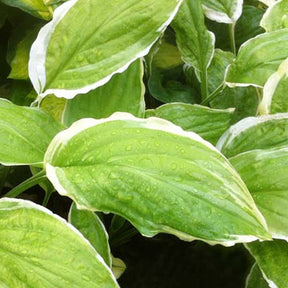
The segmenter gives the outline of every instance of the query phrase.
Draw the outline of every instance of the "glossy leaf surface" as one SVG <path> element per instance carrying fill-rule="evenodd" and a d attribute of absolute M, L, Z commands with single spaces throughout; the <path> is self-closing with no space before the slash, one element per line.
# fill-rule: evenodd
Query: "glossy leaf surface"
<path fill-rule="evenodd" d="M 64 123 L 69 126 L 75 121 L 80 119 L 89 117 L 94 118 L 105 118 L 118 111 L 127 112 L 139 117 L 143 117 L 145 108 L 144 95 L 145 90 L 142 78 L 143 78 L 143 67 L 142 60 L 137 60 L 129 66 L 127 70 L 119 74 L 114 75 L 110 81 L 104 85 L 92 91 L 85 95 L 79 95 L 72 99 L 67 101 L 63 117 Z"/>
<path fill-rule="evenodd" d="M 263 87 L 268 78 L 275 72 L 280 64 L 288 57 L 288 53 L 286 48 L 288 44 L 288 29 L 284 29 L 262 34 L 249 40 L 242 45 L 237 56 L 236 61 L 232 63 L 227 72 L 226 77 L 226 82 L 231 86 L 246 86 L 250 85 Z"/>
<path fill-rule="evenodd" d="M 7 100 L 3 99 L 0 99 L 0 113 L 1 117 L 0 124 L 0 163 L 7 165 L 18 165 L 39 164 L 43 162 L 45 152 L 51 140 L 58 132 L 62 130 L 62 126 L 49 115 L 37 108 L 22 107 L 13 104 Z"/>
<path fill-rule="evenodd" d="M 230 127 L 230 128 L 219 140 L 217 144 L 218 149 L 227 157 L 231 157 L 243 152 L 251 150 L 260 149 L 268 149 L 274 147 L 274 148 L 288 145 L 288 113 L 283 113 L 281 114 L 269 115 L 257 117 L 249 117 L 242 120 Z"/>
<path fill-rule="evenodd" d="M 60 97 L 71 98 L 78 94 L 83 94 L 104 84 L 109 81 L 113 74 L 125 71 L 129 64 L 147 54 L 153 44 L 172 20 L 183 0 L 137 1 L 138 0 L 103 1 L 71 0 L 66 2 L 57 8 L 54 12 L 53 20 L 41 29 L 39 34 L 31 49 L 29 68 L 29 75 L 37 93 L 42 95 L 53 94 Z"/>
<path fill-rule="evenodd" d="M 245 185 L 227 160 L 210 144 L 192 132 L 185 132 L 179 127 L 167 121 L 158 118 L 140 119 L 126 113 L 117 113 L 106 119 L 85 119 L 77 121 L 68 129 L 58 134 L 51 143 L 45 156 L 47 176 L 60 194 L 69 196 L 77 203 L 78 207 L 106 212 L 112 212 L 126 218 L 143 234 L 147 236 L 152 236 L 160 232 L 170 233 L 186 240 L 201 239 L 212 244 L 218 243 L 228 246 L 238 242 L 248 242 L 260 238 L 270 238 L 265 231 L 265 224 L 261 215 L 258 211 Z"/>
<path fill-rule="evenodd" d="M 233 109 L 222 110 L 212 109 L 205 106 L 177 103 L 173 103 L 169 104 L 163 105 L 153 110 L 149 110 L 145 113 L 149 116 L 153 116 L 161 118 L 168 120 L 177 125 L 183 128 L 183 130 L 192 131 L 198 134 L 206 140 L 213 144 L 216 144 L 221 135 L 229 128 L 231 124 L 231 120 L 233 116 Z"/>
<path fill-rule="evenodd" d="M 74 228 L 64 220 L 50 211 L 29 201 L 3 198 L 0 201 L 0 255 L 1 259 L 0 268 L 0 287 L 26 287 L 37 288 L 41 287 L 45 288 L 66 287 L 77 288 L 81 287 L 86 288 L 119 287 L 109 268 L 105 264 L 103 260 L 87 240 Z"/>
<path fill-rule="evenodd" d="M 105 261 L 108 266 L 111 268 L 112 262 L 109 245 L 108 240 L 108 235 L 103 224 L 97 215 L 93 212 L 86 210 L 81 210 L 77 209 L 76 205 L 72 204 L 69 214 L 69 222 L 81 232 L 84 236 L 101 256 Z"/>
<path fill-rule="evenodd" d="M 288 147 L 282 148 L 275 148 L 264 150 L 255 150 L 243 153 L 229 159 L 234 168 L 236 169 L 247 186 L 257 206 L 265 218 L 270 232 L 274 238 L 284 239 L 288 240 L 288 213 L 287 209 L 288 201 L 288 180 L 287 176 L 288 172 Z"/>
<path fill-rule="evenodd" d="M 269 287 L 278 288 L 283 288 L 287 287 L 288 279 L 288 275 L 286 272 L 288 269 L 288 242 L 281 240 L 273 240 L 275 241 L 263 242 L 256 242 L 249 244 L 246 246 L 256 261 L 263 273 L 265 278 L 269 284 Z"/>

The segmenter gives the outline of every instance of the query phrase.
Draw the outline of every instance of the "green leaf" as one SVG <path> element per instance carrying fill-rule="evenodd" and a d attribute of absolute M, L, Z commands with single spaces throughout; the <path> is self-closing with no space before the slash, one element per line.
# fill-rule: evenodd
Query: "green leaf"
<path fill-rule="evenodd" d="M 104 84 L 109 81 L 113 74 L 125 71 L 130 63 L 147 54 L 153 44 L 172 20 L 183 0 L 160 0 L 155 2 L 154 0 L 140 1 L 134 0 L 102 1 L 72 0 L 64 3 L 55 10 L 53 20 L 41 29 L 39 34 L 31 49 L 29 68 L 29 75 L 36 91 L 43 97 L 48 94 L 54 94 L 59 97 L 72 98 L 78 94 L 83 94 Z"/>
<path fill-rule="evenodd" d="M 121 259 L 117 258 L 116 258 L 112 256 L 112 271 L 116 279 L 120 278 L 123 273 L 124 273 L 126 269 L 126 265 L 125 264 Z"/>
<path fill-rule="evenodd" d="M 258 149 L 268 149 L 273 147 L 275 148 L 288 145 L 288 114 L 280 114 L 268 115 L 257 117 L 249 117 L 242 120 L 230 127 L 230 129 L 224 133 L 217 143 L 217 148 L 227 157 L 231 157 L 243 152 Z"/>
<path fill-rule="evenodd" d="M 288 279 L 288 273 L 285 272 L 288 270 L 288 242 L 281 240 L 273 240 L 275 241 L 263 242 L 255 242 L 247 245 L 246 247 L 255 259 L 261 270 L 265 279 L 269 283 L 269 287 L 278 288 L 283 288 L 287 287 Z"/>
<path fill-rule="evenodd" d="M 252 267 L 250 272 L 247 278 L 245 288 L 269 288 L 268 284 L 264 278 L 262 273 L 258 265 L 255 263 Z"/>
<path fill-rule="evenodd" d="M 63 116 L 65 108 L 67 104 L 67 100 L 63 98 L 59 98 L 53 95 L 47 95 L 41 102 L 40 107 L 49 114 L 56 120 L 60 122 L 63 120 Z"/>
<path fill-rule="evenodd" d="M 234 59 L 234 54 L 230 52 L 223 51 L 219 49 L 215 49 L 215 52 L 212 60 L 210 65 L 208 69 L 208 82 L 209 92 L 211 93 L 217 89 L 218 87 L 224 83 L 225 74 L 226 68 L 227 68 L 229 64 L 231 64 Z"/>
<path fill-rule="evenodd" d="M 235 29 L 236 46 L 239 47 L 245 42 L 251 38 L 252 38 L 260 34 L 265 32 L 263 28 L 260 26 L 260 22 L 262 18 L 264 13 L 263 9 L 258 8 L 258 7 L 247 5 L 243 5 L 243 9 L 241 17 L 239 19 L 236 24 Z"/>
<path fill-rule="evenodd" d="M 1 259 L 0 270 L 0 287 L 26 287 L 37 288 L 41 287 L 46 288 L 58 287 L 85 288 L 119 287 L 109 268 L 105 264 L 103 260 L 86 239 L 73 226 L 69 224 L 63 219 L 44 208 L 29 201 L 3 198 L 0 201 L 0 255 Z"/>
<path fill-rule="evenodd" d="M 242 8 L 243 0 L 201 0 L 203 5 L 206 16 L 210 19 L 221 23 L 235 23 L 241 15 L 242 11 Z"/>
<path fill-rule="evenodd" d="M 233 114 L 233 109 L 221 110 L 212 109 L 205 106 L 195 105 L 180 103 L 172 103 L 170 104 L 162 105 L 156 109 L 147 111 L 148 115 L 166 119 L 179 126 L 184 130 L 188 131 L 192 131 L 198 134 L 206 140 L 214 144 L 215 144 L 222 134 L 230 127 Z"/>
<path fill-rule="evenodd" d="M 282 0 L 277 2 L 276 2 L 267 9 L 263 17 L 261 22 L 261 26 L 268 32 L 279 30 L 284 28 L 288 28 L 288 18 L 287 20 L 288 12 L 288 1 L 286 0 Z"/>
<path fill-rule="evenodd" d="M 81 210 L 77 209 L 76 205 L 72 204 L 70 209 L 69 216 L 69 222 L 81 232 L 84 236 L 101 256 L 105 260 L 106 264 L 110 267 L 112 266 L 112 260 L 108 240 L 108 235 L 103 224 L 97 215 L 93 212 L 85 210 Z"/>
<path fill-rule="evenodd" d="M 185 0 L 181 6 L 172 24 L 174 31 L 175 29 L 178 47 L 182 55 L 183 61 L 189 64 L 193 67 L 200 72 L 204 72 L 209 65 L 212 59 L 214 51 L 214 34 L 208 31 L 205 25 L 203 11 L 199 0 Z"/>
<path fill-rule="evenodd" d="M 207 80 L 207 69 L 212 59 L 214 51 L 214 45 L 215 39 L 214 34 L 208 31 L 205 25 L 203 12 L 200 0 L 185 0 L 181 6 L 172 24 L 174 31 L 175 29 L 178 47 L 180 51 L 184 62 L 194 67 L 200 75 L 202 85 L 202 95 L 205 99 L 208 93 Z"/>
<path fill-rule="evenodd" d="M 288 57 L 286 60 L 281 63 L 277 71 L 270 76 L 264 86 L 263 91 L 263 96 L 261 101 L 259 104 L 259 111 L 261 115 L 270 114 L 270 112 L 272 108 L 272 103 L 274 104 L 273 102 L 276 91 L 281 82 L 285 85 L 285 81 L 288 75 Z M 283 107 L 279 108 L 280 112 L 287 112 L 285 111 L 286 101 L 286 91 L 284 91 L 279 96 L 279 91 L 278 89 L 277 102 L 278 100 L 278 105 L 283 103 Z"/>
<path fill-rule="evenodd" d="M 3 99 L 0 99 L 0 113 L 1 117 L 0 124 L 0 163 L 7 165 L 30 165 L 41 164 L 43 161 L 44 155 L 47 148 L 52 139 L 58 132 L 62 130 L 62 126 L 50 116 L 37 108 L 22 107 L 15 105 L 7 100 Z"/>
<path fill-rule="evenodd" d="M 288 180 L 287 176 L 288 172 L 288 147 L 282 148 L 275 148 L 264 150 L 255 150 L 243 153 L 229 159 L 230 162 L 240 175 L 247 186 L 257 206 L 267 221 L 269 231 L 272 235 L 275 238 L 288 240 L 288 212 L 287 208 L 288 202 Z"/>
<path fill-rule="evenodd" d="M 288 44 L 288 28 L 267 33 L 261 34 L 249 40 L 242 45 L 237 56 L 236 61 L 233 62 L 229 68 L 226 75 L 226 81 L 229 86 L 247 86 L 251 85 L 261 87 L 263 87 L 268 78 L 275 72 L 280 64 L 288 57 L 288 53 L 286 48 Z"/>
<path fill-rule="evenodd" d="M 77 120 L 88 117 L 95 118 L 105 118 L 118 111 L 131 113 L 136 116 L 143 117 L 145 109 L 144 95 L 145 89 L 142 78 L 143 78 L 143 65 L 141 60 L 137 60 L 132 64 L 131 64 L 127 70 L 120 74 L 114 75 L 110 81 L 104 85 L 92 91 L 85 95 L 79 95 L 72 99 L 67 101 L 63 117 L 64 123 L 68 126 Z"/>
<path fill-rule="evenodd" d="M 47 176 L 61 195 L 66 195 L 74 200 L 80 208 L 96 211 L 111 212 L 119 215 L 127 219 L 144 235 L 151 237 L 160 232 L 171 233 L 185 240 L 201 239 L 211 244 L 217 243 L 228 246 L 238 242 L 248 242 L 259 238 L 264 239 L 268 237 L 262 216 L 258 211 L 244 183 L 229 163 L 211 144 L 192 132 L 186 132 L 168 121 L 157 118 L 140 119 L 126 113 L 117 113 L 106 119 L 83 119 L 76 122 L 68 129 L 58 134 L 51 143 L 45 156 L 45 160 Z"/>
<path fill-rule="evenodd" d="M 29 79 L 28 72 L 28 65 L 30 49 L 32 44 L 36 38 L 39 30 L 43 23 L 36 22 L 28 23 L 22 21 L 13 31 L 11 36 L 9 40 L 9 47 L 7 57 L 8 62 L 11 67 L 11 71 L 8 78 L 17 79 Z"/>
<path fill-rule="evenodd" d="M 284 113 L 288 112 L 288 96 L 287 92 L 288 88 L 288 77 L 285 77 L 281 79 L 273 95 L 273 96 L 270 108 L 270 114 L 280 113 Z"/>
<path fill-rule="evenodd" d="M 244 118 L 251 116 L 256 116 L 258 107 L 258 95 L 255 87 L 240 87 L 232 88 L 226 87 L 222 92 L 217 95 L 217 97 L 210 101 L 210 105 L 212 108 L 219 109 L 235 108 L 234 116 L 232 122 L 235 123 L 239 121 Z"/>
<path fill-rule="evenodd" d="M 16 7 L 36 17 L 41 18 L 45 20 L 50 20 L 51 18 L 51 14 L 48 9 L 43 2 L 43 0 L 0 0 L 7 5 L 14 7 Z"/>
<path fill-rule="evenodd" d="M 171 69 L 165 70 L 155 68 L 153 69 L 148 82 L 148 86 L 150 94 L 156 99 L 164 103 L 180 102 L 189 103 L 195 103 L 196 101 L 195 96 L 196 92 L 193 87 L 191 87 L 185 83 L 183 83 L 184 73 L 183 69 L 183 65 Z"/>

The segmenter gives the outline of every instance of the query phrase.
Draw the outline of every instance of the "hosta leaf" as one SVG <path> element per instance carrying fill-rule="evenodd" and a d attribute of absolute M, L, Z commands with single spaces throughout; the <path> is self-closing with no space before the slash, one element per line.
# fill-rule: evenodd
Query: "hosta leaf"
<path fill-rule="evenodd" d="M 192 66 L 201 73 L 206 73 L 206 70 L 210 63 L 212 59 L 214 51 L 214 43 L 215 41 L 213 33 L 209 32 L 206 27 L 204 22 L 204 18 L 203 11 L 201 5 L 200 0 L 185 0 L 181 6 L 172 24 L 174 29 L 176 33 L 176 37 L 179 49 L 182 55 L 183 60 L 187 63 Z"/>
<path fill-rule="evenodd" d="M 234 58 L 234 54 L 230 52 L 223 51 L 219 49 L 215 49 L 215 52 L 212 60 L 210 65 L 208 69 L 208 82 L 209 92 L 211 93 L 217 89 L 220 85 L 224 83 L 225 73 L 227 66 L 232 62 Z"/>
<path fill-rule="evenodd" d="M 130 0 L 110 1 L 72 0 L 66 2 L 57 8 L 54 12 L 53 20 L 41 29 L 39 34 L 31 49 L 29 68 L 29 75 L 36 91 L 43 96 L 52 93 L 59 97 L 72 98 L 78 94 L 86 93 L 108 82 L 113 74 L 124 71 L 133 61 L 147 54 L 153 44 L 172 20 L 183 0 L 161 0 L 157 1 L 151 0 L 144 1 Z"/>
<path fill-rule="evenodd" d="M 120 74 L 114 75 L 110 81 L 104 85 L 84 95 L 79 95 L 72 99 L 67 101 L 63 118 L 65 124 L 69 126 L 75 121 L 80 119 L 89 117 L 94 118 L 105 118 L 118 111 L 124 112 L 128 112 L 136 116 L 143 117 L 145 108 L 144 97 L 145 88 L 143 82 L 143 65 L 141 60 L 137 60 L 130 65 L 128 69 Z"/>
<path fill-rule="evenodd" d="M 284 239 L 288 240 L 288 213 L 287 209 L 288 201 L 288 180 L 287 176 L 288 172 L 288 147 L 283 148 L 275 148 L 264 150 L 255 150 L 243 153 L 229 159 L 231 163 L 244 181 L 253 197 L 256 204 L 265 218 L 270 232 L 274 238 Z"/>
<path fill-rule="evenodd" d="M 261 26 L 268 32 L 285 28 L 288 28 L 288 18 L 287 20 L 288 12 L 288 2 L 287 0 L 283 0 L 281 1 L 275 2 L 273 6 L 272 4 L 266 11 L 263 17 L 261 22 Z"/>
<path fill-rule="evenodd" d="M 201 239 L 212 244 L 218 243 L 228 246 L 238 242 L 248 242 L 256 239 L 269 237 L 266 232 L 262 216 L 258 211 L 244 183 L 226 159 L 210 144 L 192 132 L 185 132 L 179 127 L 167 121 L 158 118 L 140 119 L 126 113 L 117 113 L 106 119 L 83 119 L 76 122 L 68 129 L 58 134 L 51 143 L 47 151 L 45 158 L 47 176 L 60 194 L 68 196 L 74 200 L 80 208 L 115 213 L 127 219 L 143 234 L 147 236 L 152 236 L 160 232 L 170 233 L 186 240 Z"/>
<path fill-rule="evenodd" d="M 67 101 L 65 98 L 59 98 L 53 95 L 47 95 L 41 102 L 40 107 L 49 114 L 55 119 L 60 122 L 62 121 L 64 111 Z"/>
<path fill-rule="evenodd" d="M 273 240 L 275 241 L 263 242 L 256 242 L 249 244 L 246 246 L 252 255 L 254 257 L 262 272 L 264 277 L 269 284 L 269 287 L 276 288 L 283 288 L 287 287 L 288 279 L 288 273 L 286 273 L 288 266 L 288 242 L 281 240 Z"/>
<path fill-rule="evenodd" d="M 274 147 L 284 146 L 288 145 L 288 113 L 283 113 L 281 114 L 268 115 L 257 117 L 249 117 L 242 120 L 229 128 L 223 135 L 219 140 L 217 144 L 217 148 L 227 157 L 231 157 L 243 152 L 251 150 L 260 149 L 266 149 Z"/>
<path fill-rule="evenodd" d="M 203 5 L 206 16 L 210 19 L 218 22 L 225 23 L 231 23 L 236 22 L 241 15 L 242 11 L 243 0 L 201 0 Z"/>
<path fill-rule="evenodd" d="M 17 165 L 40 164 L 43 160 L 45 152 L 51 140 L 58 132 L 62 130 L 62 126 L 50 116 L 37 108 L 33 108 L 17 106 L 5 99 L 0 99 L 0 113 L 1 117 L 0 122 L 0 163 L 7 165 Z"/>
<path fill-rule="evenodd" d="M 14 7 L 16 7 L 36 17 L 48 20 L 51 18 L 51 14 L 48 9 L 43 2 L 43 0 L 0 0 L 7 5 Z"/>
<path fill-rule="evenodd" d="M 270 114 L 280 113 L 284 113 L 288 112 L 288 96 L 287 92 L 288 88 L 288 77 L 285 77 L 281 79 L 273 95 L 272 102 L 271 100 Z"/>
<path fill-rule="evenodd" d="M 26 287 L 37 288 L 41 287 L 46 288 L 58 287 L 85 288 L 119 287 L 109 268 L 105 264 L 103 260 L 90 244 L 74 227 L 58 216 L 46 209 L 29 201 L 3 198 L 0 201 L 0 255 L 1 259 L 0 268 L 0 287 Z"/>
<path fill-rule="evenodd" d="M 281 63 L 277 71 L 272 74 L 268 79 L 264 86 L 263 91 L 263 96 L 261 101 L 259 104 L 259 111 L 261 115 L 270 114 L 270 112 L 272 108 L 273 99 L 277 89 L 281 82 L 285 85 L 285 81 L 288 75 L 288 57 L 286 60 Z M 278 101 L 278 105 L 283 103 L 283 108 L 281 109 L 280 107 L 280 112 L 287 112 L 285 111 L 286 101 L 286 91 L 281 92 L 284 94 L 280 95 L 278 90 L 277 101 Z"/>
<path fill-rule="evenodd" d="M 288 44 L 288 29 L 284 29 L 261 34 L 245 42 L 240 48 L 237 58 L 230 66 L 226 75 L 226 81 L 229 86 L 246 86 L 250 85 L 263 87 L 268 78 L 275 72 L 280 64 L 288 57 L 288 53 L 286 48 Z"/>
<path fill-rule="evenodd" d="M 148 82 L 148 86 L 150 94 L 156 99 L 164 103 L 180 102 L 187 103 L 194 103 L 196 99 L 195 94 L 198 95 L 192 86 L 182 83 L 184 75 L 183 70 L 183 65 L 171 69 L 161 69 L 155 68 L 153 69 Z M 192 66 L 191 69 L 194 70 Z"/>
<path fill-rule="evenodd" d="M 217 109 L 221 109 L 234 108 L 235 110 L 233 119 L 231 123 L 235 123 L 246 117 L 253 116 L 257 115 L 259 101 L 257 92 L 255 87 L 239 87 L 231 88 L 227 87 L 210 102 L 210 107 Z"/>
<path fill-rule="evenodd" d="M 255 263 L 252 267 L 250 272 L 247 278 L 246 283 L 246 287 L 244 288 L 269 288 L 268 284 L 264 278 L 262 273 L 258 265 Z"/>
<path fill-rule="evenodd" d="M 11 67 L 11 71 L 8 78 L 17 79 L 29 79 L 28 72 L 28 66 L 29 54 L 31 46 L 35 39 L 42 24 L 41 22 L 28 23 L 22 22 L 13 31 L 12 35 L 9 40 L 9 48 L 7 57 L 9 63 Z"/>
<path fill-rule="evenodd" d="M 172 103 L 163 105 L 153 110 L 148 110 L 146 114 L 150 116 L 154 116 L 168 120 L 177 125 L 188 131 L 192 131 L 198 134 L 206 140 L 214 144 L 215 144 L 222 134 L 230 127 L 234 109 L 220 110 L 212 109 L 205 106 L 195 105 L 180 103 Z"/>
<path fill-rule="evenodd" d="M 236 46 L 239 47 L 245 42 L 251 38 L 255 37 L 259 34 L 263 33 L 266 31 L 260 26 L 260 22 L 263 16 L 264 12 L 264 10 L 258 7 L 257 7 L 250 5 L 243 5 L 243 9 L 241 17 L 238 20 L 235 27 L 235 38 Z"/>
<path fill-rule="evenodd" d="M 112 260 L 108 240 L 108 235 L 103 224 L 97 215 L 93 212 L 86 210 L 81 210 L 77 209 L 76 205 L 73 203 L 70 209 L 69 216 L 69 222 L 80 231 L 102 257 L 110 268 L 112 265 Z"/>

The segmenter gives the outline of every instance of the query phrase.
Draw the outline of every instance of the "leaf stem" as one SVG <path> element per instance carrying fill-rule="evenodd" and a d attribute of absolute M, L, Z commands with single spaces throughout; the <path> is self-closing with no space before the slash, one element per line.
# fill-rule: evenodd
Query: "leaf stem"
<path fill-rule="evenodd" d="M 214 99 L 222 92 L 225 87 L 225 83 L 223 83 L 217 87 L 211 94 L 200 103 L 200 105 L 206 105 Z"/>
<path fill-rule="evenodd" d="M 28 179 L 18 185 L 12 189 L 6 194 L 2 197 L 7 197 L 11 198 L 16 197 L 28 189 L 38 184 L 44 179 L 46 178 L 46 174 L 44 170 L 43 170 L 38 173 L 34 175 Z"/>
<path fill-rule="evenodd" d="M 234 52 L 232 53 L 236 55 L 236 51 L 237 53 L 236 49 L 235 34 L 235 25 L 236 23 L 234 22 L 230 24 L 229 25 L 229 31 L 230 43 L 231 51 Z"/>
<path fill-rule="evenodd" d="M 204 99 L 203 102 L 207 97 L 209 92 L 208 89 L 208 77 L 207 68 L 206 68 L 202 70 L 201 75 L 201 91 L 202 99 Z"/>

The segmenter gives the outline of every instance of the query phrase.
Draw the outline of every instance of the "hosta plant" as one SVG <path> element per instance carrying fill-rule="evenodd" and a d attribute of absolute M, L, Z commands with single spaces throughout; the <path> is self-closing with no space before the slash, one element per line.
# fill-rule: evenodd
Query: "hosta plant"
<path fill-rule="evenodd" d="M 117 280 L 125 270 L 125 262 L 112 256 L 114 243 L 133 241 L 132 236 L 139 232 L 144 237 L 153 237 L 160 233 L 171 234 L 184 241 L 201 241 L 211 245 L 233 246 L 244 245 L 254 262 L 246 281 L 246 287 L 288 287 L 288 176 L 288 80 L 288 0 L 271 1 L 241 0 L 162 0 L 154 1 L 118 0 L 72 0 L 64 1 L 42 0 L 0 0 L 0 97 L 0 287 L 90 287 L 120 287 Z M 60 216 L 49 210 L 51 198 L 57 193 L 64 197 L 58 197 L 59 205 L 66 199 L 71 207 L 67 210 L 63 205 Z M 28 194 L 35 185 L 36 198 Z"/>

